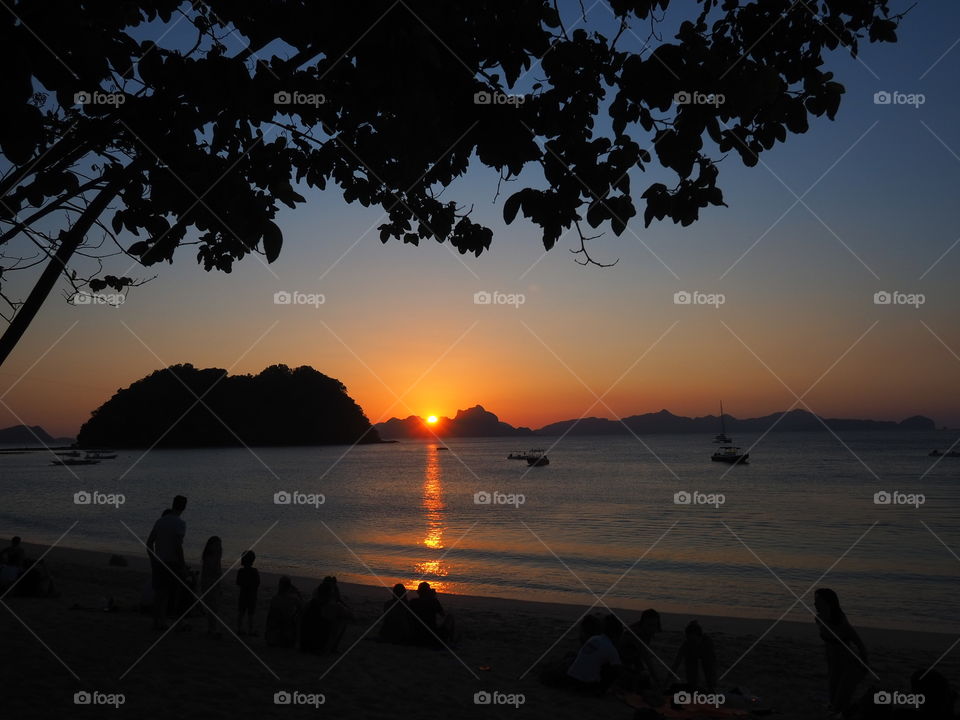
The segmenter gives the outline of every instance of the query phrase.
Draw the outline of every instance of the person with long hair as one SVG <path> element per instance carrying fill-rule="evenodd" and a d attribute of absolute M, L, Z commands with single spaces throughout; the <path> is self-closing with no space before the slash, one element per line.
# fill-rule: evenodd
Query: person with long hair
<path fill-rule="evenodd" d="M 869 659 L 867 649 L 857 632 L 850 623 L 841 607 L 836 592 L 828 588 L 820 588 L 815 591 L 816 624 L 821 638 L 824 642 L 828 669 L 828 680 L 830 709 L 835 717 L 847 717 L 852 711 L 852 698 L 857 686 L 869 670 Z"/>

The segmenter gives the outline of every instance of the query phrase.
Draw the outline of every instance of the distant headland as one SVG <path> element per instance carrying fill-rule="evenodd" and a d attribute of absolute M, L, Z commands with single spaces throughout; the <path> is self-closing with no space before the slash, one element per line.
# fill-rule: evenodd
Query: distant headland
<path fill-rule="evenodd" d="M 372 443 L 380 442 L 380 436 L 341 382 L 307 366 L 291 369 L 285 365 L 270 366 L 257 375 L 230 375 L 221 368 L 197 369 L 188 363 L 158 370 L 120 390 L 93 412 L 78 434 L 77 443 L 80 447 L 185 447 L 276 446 Z"/>
<path fill-rule="evenodd" d="M 720 429 L 720 417 L 713 415 L 692 418 L 675 415 L 666 410 L 626 417 L 620 420 L 592 417 L 559 421 L 535 430 L 524 427 L 514 427 L 502 421 L 493 413 L 478 405 L 469 409 L 459 411 L 454 418 L 440 417 L 435 423 L 428 425 L 423 418 L 412 416 L 403 419 L 392 418 L 375 426 L 381 437 L 395 439 L 427 437 L 507 437 L 577 435 L 617 435 L 671 433 L 693 433 L 714 434 Z M 772 427 L 774 431 L 824 431 L 824 424 L 835 431 L 904 430 L 931 431 L 937 429 L 933 419 L 922 416 L 913 416 L 899 422 L 858 419 L 823 418 L 804 410 L 793 410 L 786 413 L 776 413 L 757 418 L 739 419 L 724 413 L 725 430 L 730 433 L 757 433 L 766 431 Z"/>

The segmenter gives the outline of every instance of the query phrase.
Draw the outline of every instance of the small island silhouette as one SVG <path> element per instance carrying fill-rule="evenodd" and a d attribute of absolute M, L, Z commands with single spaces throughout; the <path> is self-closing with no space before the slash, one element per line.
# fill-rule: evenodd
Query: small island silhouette
<path fill-rule="evenodd" d="M 77 443 L 80 447 L 197 447 L 250 445 L 277 446 L 367 443 L 380 442 L 380 436 L 341 382 L 307 366 L 292 369 L 282 364 L 270 366 L 257 375 L 232 375 L 220 368 L 197 369 L 192 364 L 180 364 L 156 371 L 121 390 L 95 410 L 78 434 Z"/>

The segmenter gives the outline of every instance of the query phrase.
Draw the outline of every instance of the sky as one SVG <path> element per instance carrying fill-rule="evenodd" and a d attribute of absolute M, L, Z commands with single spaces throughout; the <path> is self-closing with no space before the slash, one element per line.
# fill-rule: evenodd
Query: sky
<path fill-rule="evenodd" d="M 816 119 L 808 132 L 764 154 L 759 166 L 745 169 L 734 155 L 721 165 L 720 183 L 729 208 L 708 208 L 690 228 L 655 222 L 648 230 L 637 217 L 619 239 L 609 234 L 591 243 L 593 256 L 615 267 L 583 267 L 575 263 L 573 234 L 544 254 L 537 228 L 521 218 L 506 227 L 494 173 L 476 166 L 446 193 L 475 207 L 474 218 L 495 230 L 492 249 L 479 258 L 458 255 L 451 247 L 426 240 L 418 247 L 378 240 L 382 211 L 344 203 L 336 190 L 308 193 L 308 203 L 280 214 L 284 251 L 272 266 L 250 256 L 229 275 L 203 272 L 187 247 L 173 263 L 139 271 L 157 279 L 132 291 L 120 308 L 68 305 L 59 292 L 51 298 L 0 373 L 0 425 L 39 424 L 55 435 L 74 435 L 95 408 L 120 388 L 155 370 L 177 362 L 253 374 L 272 364 L 309 365 L 342 381 L 373 422 L 413 414 L 451 415 L 479 403 L 513 425 L 537 426 L 581 416 L 615 417 L 667 409 L 682 416 L 717 413 L 719 401 L 735 417 L 753 417 L 800 406 L 824 416 L 899 420 L 920 413 L 950 427 L 960 426 L 960 326 L 957 322 L 960 227 L 956 189 L 960 180 L 960 110 L 955 79 L 960 73 L 960 7 L 953 3 L 918 3 L 901 26 L 899 44 L 863 45 L 859 61 L 837 52 L 828 64 L 847 89 L 837 120 Z M 875 104 L 874 95 L 882 91 L 924 95 L 921 106 Z M 675 304 L 677 292 L 722 295 L 722 305 Z M 323 295 L 323 304 L 277 305 L 277 292 Z M 914 304 L 875 304 L 877 292 L 901 293 L 897 298 Z M 495 294 L 513 304 L 475 304 L 477 292 Z M 602 3 L 587 12 L 601 26 L 610 18 Z M 657 179 L 656 172 L 632 177 L 635 189 Z M 625 34 L 622 47 L 640 49 L 640 38 Z"/>

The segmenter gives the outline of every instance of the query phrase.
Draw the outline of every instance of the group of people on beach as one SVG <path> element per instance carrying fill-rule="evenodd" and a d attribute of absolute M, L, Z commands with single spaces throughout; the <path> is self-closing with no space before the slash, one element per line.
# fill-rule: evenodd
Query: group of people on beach
<path fill-rule="evenodd" d="M 672 664 L 668 666 L 650 649 L 657 633 L 662 631 L 661 616 L 655 609 L 646 609 L 637 621 L 626 627 L 616 615 L 586 614 L 580 624 L 579 650 L 543 667 L 540 678 L 545 684 L 591 695 L 602 695 L 611 691 L 632 694 L 643 707 L 635 718 L 655 719 L 671 694 L 680 691 L 718 691 L 716 644 L 695 619 L 688 623 Z M 832 718 L 946 720 L 959 717 L 955 711 L 958 695 L 944 676 L 931 668 L 912 674 L 911 694 L 924 700 L 912 707 L 883 702 L 887 689 L 872 687 L 857 695 L 871 671 L 867 647 L 843 611 L 836 591 L 820 587 L 814 594 L 816 625 L 825 650 L 829 703 L 825 713 Z M 200 607 L 206 617 L 207 633 L 218 638 L 224 575 L 222 567 L 223 547 L 219 536 L 210 536 L 203 548 L 199 574 L 187 568 L 184 553 L 186 496 L 178 495 L 153 526 L 146 543 L 151 565 L 150 596 L 154 630 L 166 630 L 169 616 L 176 617 L 176 630 L 190 629 L 185 619 Z M 282 576 L 268 607 L 264 628 L 266 645 L 316 654 L 337 652 L 347 627 L 356 617 L 342 595 L 335 576 L 326 576 L 307 600 L 287 576 Z M 422 581 L 411 600 L 404 584 L 396 584 L 382 609 L 377 640 L 392 644 L 455 648 L 460 636 L 453 615 L 444 611 L 434 588 Z M 15 590 L 17 595 L 54 596 L 58 594 L 43 560 L 28 560 L 19 536 L 0 552 L 0 596 Z M 261 583 L 253 549 L 242 553 L 234 581 L 237 587 L 236 635 L 258 636 L 255 620 Z"/>
<path fill-rule="evenodd" d="M 610 691 L 633 694 L 642 708 L 637 711 L 635 720 L 652 720 L 663 717 L 657 710 L 669 705 L 669 698 L 679 693 L 701 692 L 703 697 L 718 697 L 717 659 L 713 639 L 705 633 L 697 620 L 689 621 L 672 664 L 668 666 L 652 652 L 651 645 L 656 634 L 661 631 L 661 617 L 655 609 L 644 610 L 639 621 L 625 627 L 618 617 L 611 613 L 603 617 L 593 614 L 585 615 L 580 626 L 580 647 L 577 653 L 565 656 L 561 661 L 544 666 L 540 678 L 545 684 L 591 695 L 602 695 Z M 957 717 L 956 704 L 960 697 L 943 675 L 932 669 L 918 670 L 911 677 L 910 697 L 916 699 L 913 705 L 892 703 L 889 689 L 870 687 L 858 696 L 856 692 L 871 671 L 867 647 L 842 610 L 836 591 L 821 587 L 815 593 L 816 625 L 825 648 L 828 694 L 827 717 L 867 720 L 949 720 Z M 736 694 L 745 714 L 757 700 L 736 688 L 724 694 L 727 703 Z M 689 717 L 698 717 L 695 709 Z"/>
<path fill-rule="evenodd" d="M 211 535 L 204 546 L 199 579 L 187 568 L 183 547 L 187 524 L 182 517 L 188 498 L 178 494 L 153 526 L 146 543 L 151 565 L 153 624 L 154 630 L 165 631 L 170 615 L 178 618 L 177 630 L 190 629 L 185 619 L 194 607 L 202 606 L 207 618 L 207 633 L 215 637 L 223 636 L 219 630 L 223 576 L 222 561 L 223 549 L 220 537 Z M 287 576 L 282 576 L 268 608 L 264 632 L 265 643 L 275 647 L 298 647 L 303 652 L 318 654 L 336 652 L 349 623 L 354 619 L 354 613 L 343 598 L 335 576 L 326 576 L 307 600 Z M 379 640 L 390 643 L 439 646 L 457 641 L 453 615 L 445 613 L 434 589 L 422 581 L 413 600 L 407 600 L 407 589 L 401 584 L 395 585 L 390 600 L 385 602 Z M 236 635 L 258 636 L 254 623 L 261 583 L 254 550 L 246 550 L 241 556 L 235 582 L 238 588 Z"/>

